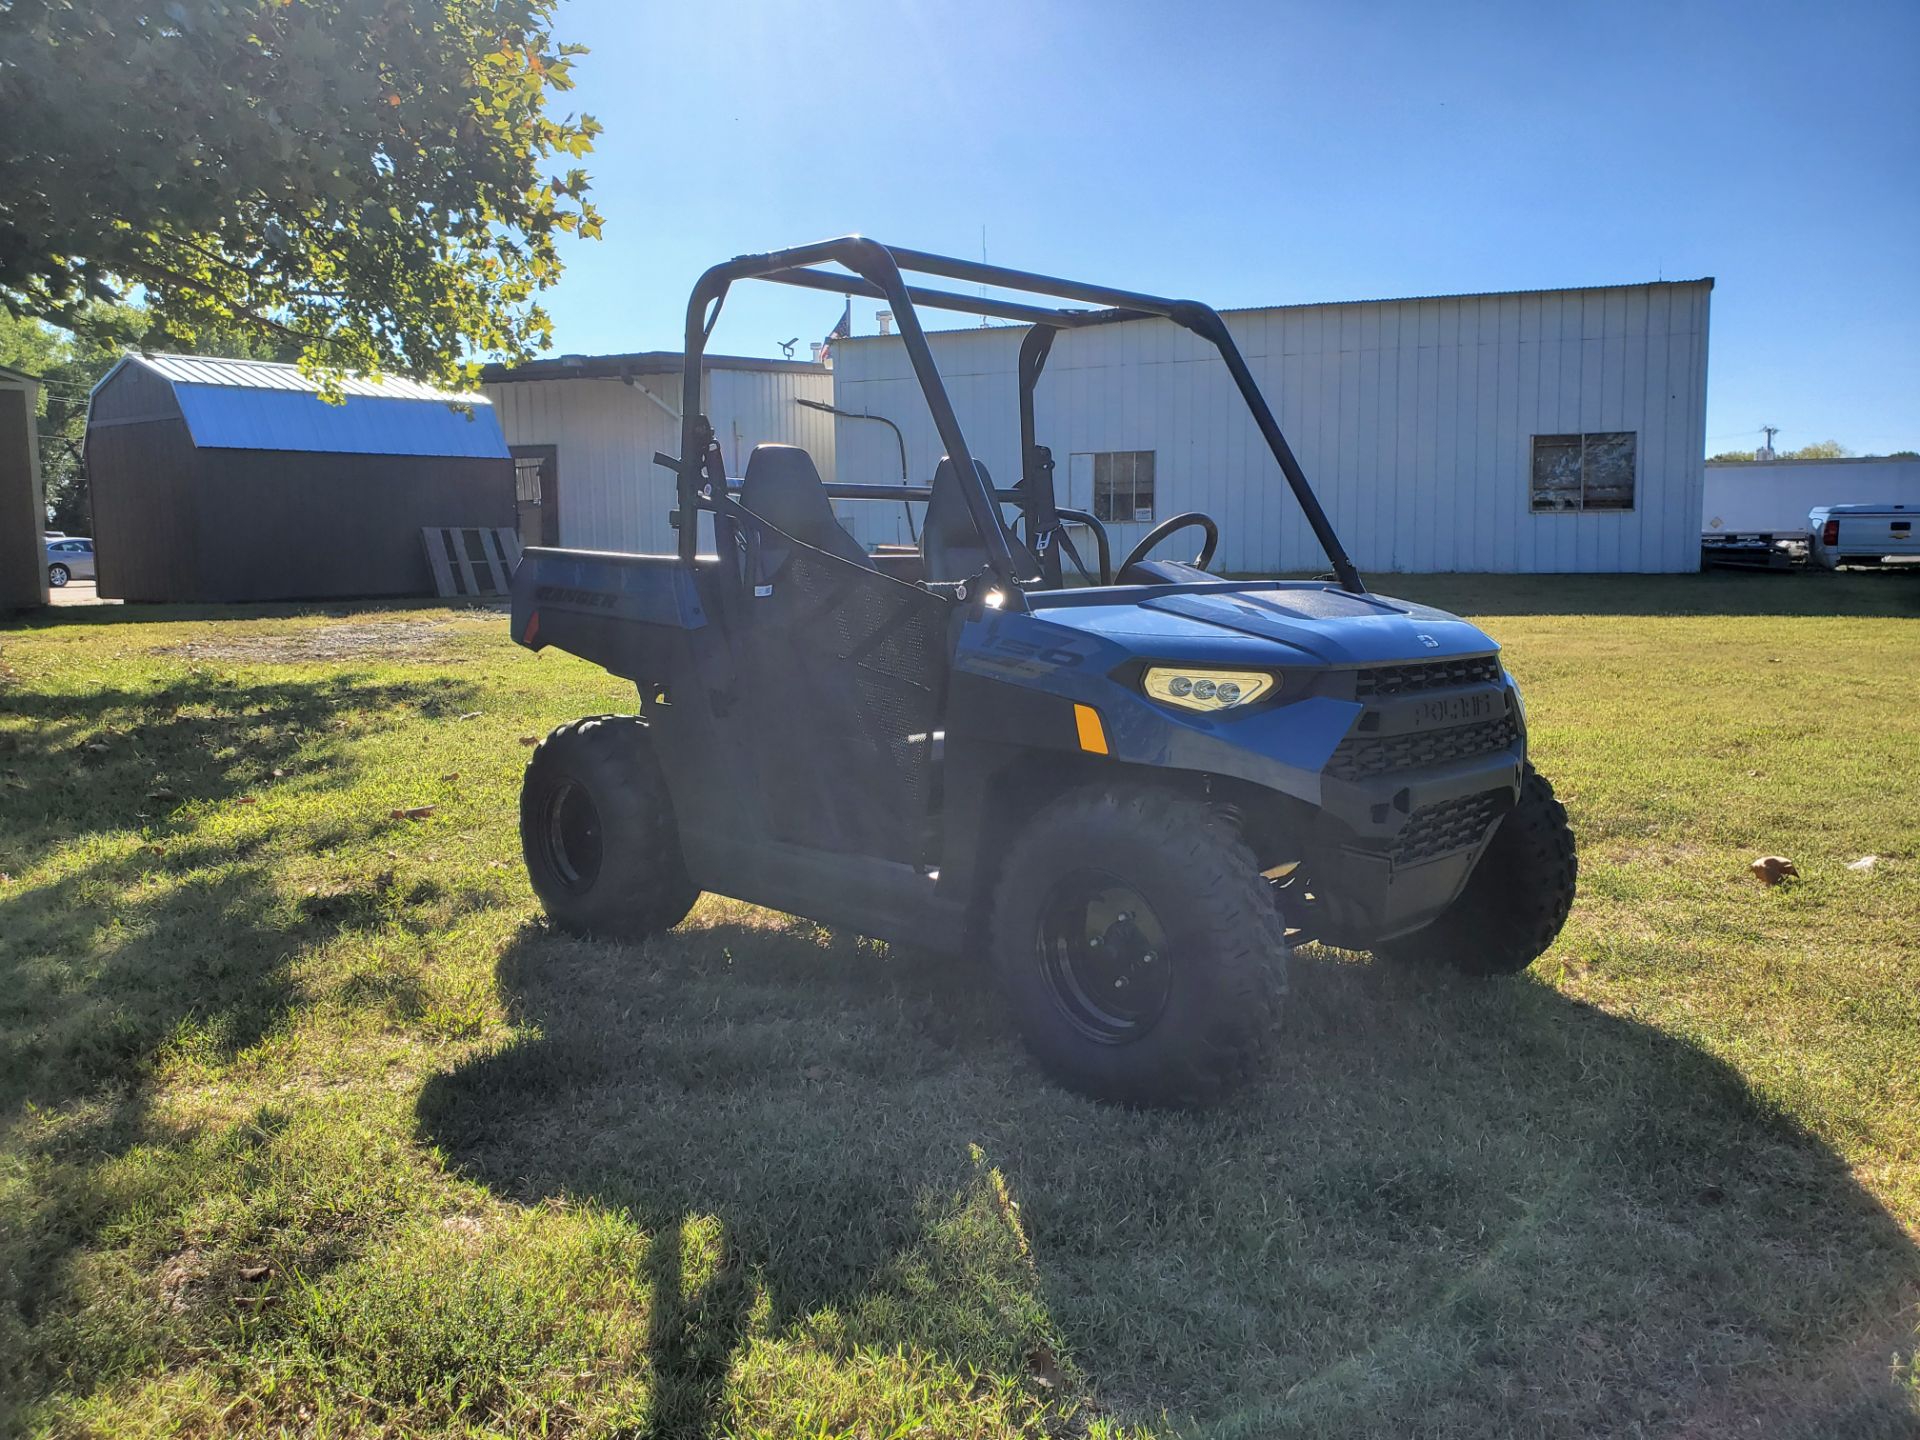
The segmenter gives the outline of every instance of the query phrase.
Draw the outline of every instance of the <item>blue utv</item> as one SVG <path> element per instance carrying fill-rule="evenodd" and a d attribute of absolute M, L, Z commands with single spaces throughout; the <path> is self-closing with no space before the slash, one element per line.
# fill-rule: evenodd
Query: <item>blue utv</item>
<path fill-rule="evenodd" d="M 1051 1075 L 1087 1095 L 1137 1105 L 1203 1106 L 1250 1077 L 1272 1039 L 1290 948 L 1307 941 L 1481 975 L 1518 973 L 1553 941 L 1573 902 L 1577 856 L 1563 807 L 1527 762 L 1525 709 L 1490 637 L 1451 614 L 1369 593 L 1340 544 L 1226 325 L 1210 307 L 848 239 L 729 260 L 702 275 L 687 306 L 681 455 L 654 457 L 677 476 L 677 554 L 654 555 L 530 547 L 513 577 L 512 632 L 522 645 L 573 652 L 636 684 L 638 714 L 582 718 L 548 735 L 526 767 L 519 820 L 530 879 L 553 923 L 578 934 L 638 939 L 669 929 L 708 891 L 993 966 L 1030 1049 Z M 1227 580 L 1209 574 L 1217 525 L 1196 511 L 1161 522 L 1114 567 L 1100 519 L 1057 503 L 1052 453 L 1035 436 L 1034 388 L 1060 332 L 1160 317 L 1214 345 L 1332 567 L 1321 581 Z M 823 481 L 805 450 L 761 444 L 734 480 L 703 410 L 703 352 L 730 286 L 748 278 L 886 301 L 946 453 L 926 486 Z M 921 309 L 957 310 L 1026 324 L 1018 365 L 1021 475 L 1001 489 L 971 453 L 920 324 Z M 837 520 L 831 501 L 925 502 L 919 544 L 866 549 Z M 1151 558 L 1159 544 L 1184 529 L 1201 535 L 1191 562 Z M 976 294 L 906 283 L 902 271 L 980 287 Z M 1060 309 L 999 297 L 1007 291 L 1073 302 Z"/>

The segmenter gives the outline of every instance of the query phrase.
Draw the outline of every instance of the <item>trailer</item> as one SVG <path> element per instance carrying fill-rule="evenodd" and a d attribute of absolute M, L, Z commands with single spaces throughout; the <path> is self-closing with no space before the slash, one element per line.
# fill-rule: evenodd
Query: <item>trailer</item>
<path fill-rule="evenodd" d="M 1920 507 L 1920 458 L 1861 457 L 1832 460 L 1790 460 L 1709 463 L 1705 468 L 1702 537 L 1702 567 L 1785 569 L 1808 561 L 1812 539 L 1808 514 L 1817 508 L 1861 504 L 1903 504 Z"/>

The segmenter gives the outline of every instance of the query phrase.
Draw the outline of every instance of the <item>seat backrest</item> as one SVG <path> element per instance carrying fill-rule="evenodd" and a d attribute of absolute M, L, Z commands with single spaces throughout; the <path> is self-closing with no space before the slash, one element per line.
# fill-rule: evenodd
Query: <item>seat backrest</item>
<path fill-rule="evenodd" d="M 772 526 L 804 544 L 870 568 L 873 564 L 862 546 L 838 522 L 814 462 L 804 449 L 791 445 L 767 443 L 754 447 L 744 474 L 739 501 L 743 507 Z"/>
<path fill-rule="evenodd" d="M 925 579 L 932 583 L 952 583 L 969 579 L 988 567 L 986 547 L 975 526 L 960 485 L 957 469 L 949 457 L 943 457 L 936 471 L 922 527 L 921 542 Z M 1038 574 L 1039 566 L 1029 549 L 1002 523 L 1017 568 L 1025 575 Z M 994 483 L 983 462 L 975 460 L 976 470 L 990 492 Z M 994 514 L 1000 514 L 998 502 L 993 503 Z"/>

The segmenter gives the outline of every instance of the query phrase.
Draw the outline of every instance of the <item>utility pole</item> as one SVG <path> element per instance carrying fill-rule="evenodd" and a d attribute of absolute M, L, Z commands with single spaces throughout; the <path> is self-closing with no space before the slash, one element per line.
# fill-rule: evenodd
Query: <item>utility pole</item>
<path fill-rule="evenodd" d="M 1769 424 L 1761 427 L 1765 437 L 1765 441 L 1762 452 L 1761 458 L 1768 460 L 1774 459 L 1773 438 L 1780 428 Z"/>

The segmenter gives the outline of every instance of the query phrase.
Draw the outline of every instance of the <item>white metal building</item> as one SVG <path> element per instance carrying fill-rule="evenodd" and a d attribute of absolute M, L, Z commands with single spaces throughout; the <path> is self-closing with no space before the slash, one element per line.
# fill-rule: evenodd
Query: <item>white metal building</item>
<path fill-rule="evenodd" d="M 1831 460 L 1781 460 L 1747 463 L 1716 463 L 1705 466 L 1703 534 L 1769 533 L 1786 535 L 1807 533 L 1809 512 L 1816 507 L 1843 504 L 1876 503 L 1920 505 L 1920 458 L 1861 457 Z"/>
<path fill-rule="evenodd" d="M 624 355 L 563 357 L 484 372 L 482 385 L 519 465 L 523 511 L 534 505 L 542 512 L 531 527 L 523 517 L 522 534 L 569 547 L 663 553 L 677 543 L 667 517 L 675 503 L 673 475 L 652 463 L 655 452 L 679 454 L 683 357 L 676 351 Z M 824 477 L 834 473 L 835 436 L 831 417 L 797 404 L 801 398 L 831 403 L 834 380 L 824 366 L 805 362 L 709 355 L 706 359 L 707 410 L 733 476 L 741 474 L 754 444 L 770 441 L 798 444 L 811 451 Z"/>
<path fill-rule="evenodd" d="M 1225 317 L 1349 552 L 1363 571 L 1688 572 L 1699 567 L 1710 279 L 1629 286 L 1277 307 L 1230 312 Z M 1037 392 L 1038 439 L 1053 449 L 1064 502 L 1107 517 L 1117 555 L 1166 516 L 1194 508 L 1213 514 L 1222 529 L 1217 567 L 1238 572 L 1320 571 L 1326 563 L 1215 352 L 1195 336 L 1159 319 L 1067 331 L 1056 344 Z M 1019 478 L 1015 365 L 1022 327 L 940 331 L 931 343 L 972 449 L 1003 486 Z M 928 483 L 942 451 L 897 336 L 844 339 L 835 344 L 835 404 L 895 420 L 905 432 L 912 478 Z M 835 443 L 840 481 L 891 481 L 900 473 L 894 438 L 883 426 L 840 419 Z M 841 505 L 867 542 L 906 539 L 899 506 Z"/>

